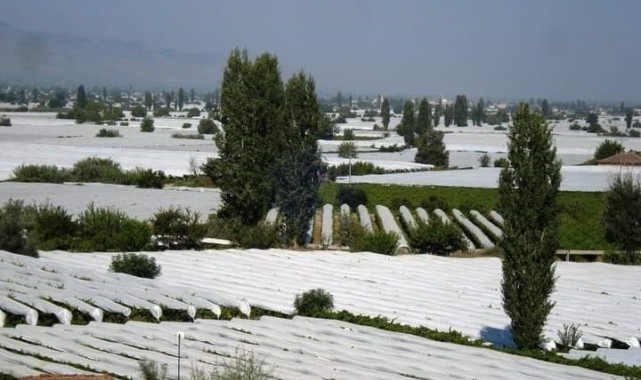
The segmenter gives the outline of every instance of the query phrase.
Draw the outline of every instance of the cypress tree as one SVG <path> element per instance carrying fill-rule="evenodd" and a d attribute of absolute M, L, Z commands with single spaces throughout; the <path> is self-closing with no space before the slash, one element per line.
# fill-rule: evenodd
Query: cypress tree
<path fill-rule="evenodd" d="M 145 91 L 144 96 L 144 103 L 147 110 L 151 110 L 153 104 L 153 100 L 152 95 L 149 91 Z"/>
<path fill-rule="evenodd" d="M 513 127 L 509 130 L 508 155 L 509 165 L 502 169 L 499 180 L 499 208 L 505 219 L 504 236 L 500 243 L 504 253 L 502 264 L 502 290 L 504 310 L 511 320 L 511 330 L 514 341 L 520 349 L 533 349 L 538 347 L 542 341 L 542 329 L 554 304 L 549 298 L 555 287 L 555 278 L 553 265 L 558 244 L 557 232 L 558 226 L 558 208 L 556 200 L 561 179 L 559 162 L 556 157 L 556 150 L 553 146 L 552 135 L 542 116 L 530 112 L 528 105 L 521 103 L 513 121 Z"/>
<path fill-rule="evenodd" d="M 384 98 L 384 99 L 381 106 L 381 110 L 382 122 L 385 130 L 387 130 L 389 125 L 390 119 L 390 107 L 389 102 L 387 98 Z"/>
<path fill-rule="evenodd" d="M 179 88 L 177 95 L 177 107 L 179 111 L 182 111 L 183 106 L 185 97 L 183 87 Z"/>
<path fill-rule="evenodd" d="M 454 105 L 452 104 L 446 104 L 444 108 L 444 123 L 446 127 L 448 127 L 453 124 L 452 123 L 454 119 Z"/>
<path fill-rule="evenodd" d="M 423 98 L 419 104 L 418 114 L 417 118 L 415 131 L 417 135 L 421 135 L 432 128 L 431 123 L 431 111 L 429 103 L 426 98 Z"/>
<path fill-rule="evenodd" d="M 449 154 L 443 141 L 444 133 L 440 131 L 428 130 L 427 132 L 419 136 L 416 142 L 417 148 L 417 152 L 415 156 L 415 162 L 425 164 L 430 164 L 439 167 L 446 168 L 449 163 Z"/>
<path fill-rule="evenodd" d="M 87 99 L 85 90 L 84 85 L 80 85 L 77 89 L 76 104 L 78 108 L 83 109 L 86 107 L 87 103 Z"/>
<path fill-rule="evenodd" d="M 439 103 L 434 107 L 433 124 L 434 127 L 438 127 L 440 123 L 440 118 L 443 114 L 444 111 L 443 106 L 443 99 L 439 97 Z"/>

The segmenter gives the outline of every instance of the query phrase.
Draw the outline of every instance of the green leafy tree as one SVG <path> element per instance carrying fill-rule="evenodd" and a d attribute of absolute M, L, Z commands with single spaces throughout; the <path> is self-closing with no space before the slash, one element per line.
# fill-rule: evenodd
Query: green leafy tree
<path fill-rule="evenodd" d="M 244 225 L 254 225 L 262 219 L 275 200 L 275 193 L 277 177 L 275 173 L 280 156 L 286 147 L 285 131 L 285 94 L 276 57 L 266 53 L 259 56 L 252 62 L 247 56 L 247 52 L 235 49 L 230 54 L 222 81 L 220 110 L 225 123 L 224 127 L 225 133 L 218 134 L 215 139 L 219 152 L 219 158 L 212 162 L 211 179 L 219 185 L 221 190 L 222 206 L 218 214 L 222 218 L 238 217 Z"/>
<path fill-rule="evenodd" d="M 481 126 L 482 124 L 485 120 L 485 104 L 483 98 L 480 98 L 476 105 L 475 105 L 473 109 L 472 114 L 473 125 L 476 126 Z"/>
<path fill-rule="evenodd" d="M 595 112 L 591 112 L 587 115 L 586 120 L 586 122 L 593 128 L 598 125 L 598 116 Z"/>
<path fill-rule="evenodd" d="M 614 155 L 620 153 L 624 153 L 625 149 L 622 144 L 614 140 L 609 140 L 607 139 L 599 145 L 595 151 L 594 156 L 594 160 L 599 160 L 610 157 Z"/>
<path fill-rule="evenodd" d="M 431 109 L 429 103 L 425 97 L 419 102 L 418 116 L 417 116 L 415 132 L 417 135 L 421 135 L 432 128 L 431 119 Z"/>
<path fill-rule="evenodd" d="M 449 154 L 443 141 L 444 133 L 439 131 L 430 130 L 417 138 L 417 152 L 415 156 L 415 162 L 425 164 L 430 164 L 439 167 L 447 167 L 449 163 Z"/>
<path fill-rule="evenodd" d="M 542 330 L 549 314 L 555 304 L 549 299 L 555 287 L 555 278 L 553 265 L 558 244 L 557 232 L 558 226 L 558 213 L 557 196 L 561 178 L 560 171 L 561 163 L 557 160 L 551 132 L 542 116 L 530 112 L 528 105 L 520 104 L 513 121 L 513 126 L 509 131 L 508 153 L 509 165 L 502 169 L 499 180 L 499 208 L 505 220 L 504 227 L 504 237 L 499 244 L 505 254 L 502 263 L 503 278 L 501 283 L 504 310 L 511 320 L 512 337 L 517 346 L 522 349 L 537 349 L 542 342 Z"/>
<path fill-rule="evenodd" d="M 143 132 L 153 132 L 155 129 L 154 124 L 154 120 L 150 118 L 145 117 L 141 123 L 140 127 L 140 131 Z"/>
<path fill-rule="evenodd" d="M 183 111 L 182 110 L 184 104 L 185 96 L 183 88 L 179 88 L 177 95 L 177 107 L 179 111 Z"/>
<path fill-rule="evenodd" d="M 38 253 L 35 246 L 26 232 L 30 226 L 27 215 L 27 209 L 24 205 L 24 202 L 20 200 L 11 200 L 0 206 L 0 250 L 5 250 L 14 253 L 34 257 L 38 257 Z"/>
<path fill-rule="evenodd" d="M 454 107 L 454 123 L 460 127 L 467 126 L 468 112 L 468 103 L 467 99 L 465 95 L 457 95 L 455 100 Z"/>
<path fill-rule="evenodd" d="M 87 98 L 85 90 L 84 85 L 81 85 L 77 88 L 76 101 L 77 108 L 84 109 L 87 104 Z"/>
<path fill-rule="evenodd" d="M 299 245 L 306 244 L 309 221 L 314 216 L 315 208 L 318 199 L 319 177 L 321 162 L 316 141 L 324 132 L 322 127 L 324 122 L 318 102 L 313 78 L 301 71 L 290 78 L 285 87 L 285 112 L 286 118 L 284 134 L 286 144 L 278 161 L 278 176 L 277 201 L 283 215 L 285 223 L 283 234 L 284 240 L 288 243 L 292 241 Z"/>
<path fill-rule="evenodd" d="M 412 101 L 407 100 L 404 105 L 403 114 L 401 122 L 397 127 L 397 133 L 404 137 L 405 144 L 408 146 L 413 146 L 414 143 L 415 125 L 414 107 Z"/>
<path fill-rule="evenodd" d="M 390 106 L 389 102 L 387 98 L 384 98 L 384 99 L 381 106 L 381 110 L 382 122 L 385 130 L 387 130 L 389 125 L 390 119 Z"/>
<path fill-rule="evenodd" d="M 627 256 L 628 262 L 637 262 L 639 249 L 641 249 L 641 185 L 638 180 L 633 177 L 631 173 L 618 174 L 614 179 L 607 194 L 603 216 L 603 220 L 606 236 L 606 240 L 616 245 Z"/>
<path fill-rule="evenodd" d="M 141 105 L 137 105 L 131 109 L 131 115 L 134 117 L 141 117 L 143 118 L 147 116 L 147 112 L 146 108 Z"/>
<path fill-rule="evenodd" d="M 169 110 L 171 108 L 171 104 L 173 100 L 173 92 L 170 92 L 168 91 L 163 93 L 165 104 L 165 108 Z"/>
<path fill-rule="evenodd" d="M 344 142 L 338 145 L 338 156 L 342 158 L 353 158 L 357 157 L 358 151 L 355 143 L 351 141 L 347 141 L 349 142 Z"/>
<path fill-rule="evenodd" d="M 633 109 L 631 108 L 627 108 L 625 112 L 625 116 L 626 128 L 628 129 L 630 128 L 632 124 L 633 114 Z"/>

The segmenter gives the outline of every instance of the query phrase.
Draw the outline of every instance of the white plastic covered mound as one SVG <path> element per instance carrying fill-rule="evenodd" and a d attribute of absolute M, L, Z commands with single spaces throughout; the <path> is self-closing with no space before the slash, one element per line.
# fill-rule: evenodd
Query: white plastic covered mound
<path fill-rule="evenodd" d="M 389 332 L 342 322 L 297 317 L 292 320 L 264 317 L 257 321 L 235 319 L 231 321 L 198 320 L 194 323 L 165 322 L 158 324 L 130 322 L 124 325 L 104 323 L 92 323 L 87 326 L 55 326 L 51 328 L 28 326 L 0 330 L 0 371 L 19 376 L 43 372 L 35 368 L 51 360 L 50 367 L 66 362 L 86 367 L 96 372 L 107 371 L 121 376 L 139 378 L 138 361 L 144 359 L 167 364 L 169 379 L 175 379 L 177 374 L 178 331 L 184 333 L 181 343 L 181 372 L 186 379 L 193 368 L 210 371 L 238 352 L 245 352 L 264 362 L 264 369 L 281 379 L 388 379 L 427 378 L 526 379 L 615 379 L 618 377 L 574 367 L 558 365 L 484 349 L 437 342 L 409 335 Z M 50 369 L 55 373 L 77 373 L 82 372 L 68 366 Z M 13 354 L 5 348 L 21 351 L 22 355 Z M 33 359 L 36 355 L 43 359 Z"/>
<path fill-rule="evenodd" d="M 350 253 L 331 251 L 231 250 L 187 252 L 168 251 L 150 254 L 162 265 L 162 273 L 157 279 L 144 283 L 155 288 L 173 290 L 173 297 L 194 293 L 201 297 L 212 297 L 223 294 L 235 300 L 245 297 L 250 305 L 286 313 L 293 313 L 292 303 L 296 295 L 313 288 L 322 288 L 333 294 L 336 308 L 373 316 L 380 315 L 411 325 L 421 325 L 444 331 L 453 329 L 473 338 L 481 338 L 491 342 L 508 344 L 510 340 L 507 330 L 510 321 L 501 307 L 501 260 L 494 258 L 450 258 L 427 255 L 408 255 L 396 257 L 366 253 Z M 634 337 L 641 338 L 641 326 L 635 316 L 641 315 L 641 268 L 600 263 L 557 262 L 556 266 L 557 286 L 552 298 L 556 302 L 544 331 L 547 338 L 554 339 L 564 324 L 579 324 L 585 343 L 597 343 L 605 338 L 613 338 L 625 342 Z M 79 254 L 60 252 L 42 252 L 39 266 L 54 266 L 79 273 L 97 272 L 106 275 L 112 255 L 105 253 Z M 123 276 L 123 283 L 135 282 Z"/>

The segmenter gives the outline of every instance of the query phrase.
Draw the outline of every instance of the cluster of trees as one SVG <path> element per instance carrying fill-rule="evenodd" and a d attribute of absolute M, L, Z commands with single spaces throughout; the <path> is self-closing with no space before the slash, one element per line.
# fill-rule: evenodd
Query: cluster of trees
<path fill-rule="evenodd" d="M 72 110 L 67 112 L 59 112 L 56 117 L 63 119 L 75 119 L 77 123 L 91 122 L 98 123 L 107 122 L 112 124 L 124 117 L 121 107 L 114 107 L 102 101 L 90 101 L 87 96 L 84 85 L 79 85 L 76 94 L 76 102 Z"/>
<path fill-rule="evenodd" d="M 309 222 L 314 213 L 317 198 L 321 166 L 316 140 L 332 131 L 332 126 L 320 111 L 313 78 L 302 72 L 293 75 L 286 84 L 282 83 L 277 57 L 266 53 L 260 55 L 253 61 L 248 58 L 247 52 L 236 49 L 230 54 L 222 81 L 220 111 L 224 124 L 225 133 L 217 135 L 215 140 L 219 150 L 219 157 L 208 162 L 208 174 L 221 188 L 222 207 L 217 216 L 226 219 L 237 219 L 244 225 L 255 225 L 263 219 L 269 209 L 275 205 L 280 206 L 284 219 L 283 238 L 286 243 L 305 244 Z"/>

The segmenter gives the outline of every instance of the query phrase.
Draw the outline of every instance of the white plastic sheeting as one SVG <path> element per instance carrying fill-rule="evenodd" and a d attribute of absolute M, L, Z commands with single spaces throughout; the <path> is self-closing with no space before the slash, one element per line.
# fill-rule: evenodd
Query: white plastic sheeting
<path fill-rule="evenodd" d="M 87 326 L 56 326 L 49 328 L 26 326 L 0 330 L 0 346 L 22 351 L 23 355 L 12 354 L 0 347 L 0 372 L 16 367 L 16 363 L 22 364 L 21 370 L 38 372 L 44 362 L 28 355 L 36 355 L 54 361 L 50 366 L 61 366 L 50 372 L 71 374 L 83 372 L 58 363 L 66 362 L 83 366 L 97 372 L 108 371 L 124 377 L 139 378 L 138 361 L 144 359 L 167 364 L 169 378 L 174 379 L 177 373 L 177 331 L 185 332 L 181 344 L 182 369 L 187 378 L 191 368 L 198 367 L 207 371 L 234 355 L 238 348 L 248 351 L 264 362 L 266 368 L 273 368 L 275 377 L 287 380 L 333 378 L 342 379 L 400 380 L 410 378 L 438 378 L 451 377 L 506 380 L 511 379 L 582 379 L 591 380 L 612 379 L 613 376 L 576 367 L 565 366 L 502 353 L 484 348 L 462 346 L 336 321 L 296 317 L 292 320 L 266 317 L 256 321 L 237 319 L 222 321 L 200 320 L 190 324 L 171 322 L 155 324 L 132 322 L 125 324 L 92 323 Z M 430 365 L 423 365 L 427 357 Z"/>
<path fill-rule="evenodd" d="M 501 226 L 505 225 L 504 224 L 504 219 L 497 211 L 493 210 L 489 213 L 490 220 L 491 219 L 496 222 Z"/>
<path fill-rule="evenodd" d="M 398 249 L 408 249 L 409 247 L 408 243 L 402 231 L 388 207 L 381 205 L 376 205 L 376 211 L 384 231 L 389 233 L 393 233 L 398 236 L 398 241 L 397 245 Z"/>
<path fill-rule="evenodd" d="M 471 210 L 470 215 L 480 224 L 494 235 L 498 239 L 502 239 L 503 233 L 501 229 L 491 222 L 486 218 L 482 214 L 475 210 Z"/>
<path fill-rule="evenodd" d="M 429 216 L 427 212 L 424 208 L 420 207 L 416 207 L 416 212 L 419 218 L 422 222 L 426 224 L 429 223 Z"/>
<path fill-rule="evenodd" d="M 279 208 L 271 208 L 268 212 L 265 220 L 267 225 L 274 225 L 276 222 L 279 212 Z"/>
<path fill-rule="evenodd" d="M 351 214 L 351 210 L 349 205 L 345 204 L 342 204 L 340 208 L 341 216 L 345 216 L 345 215 L 349 216 Z"/>
<path fill-rule="evenodd" d="M 20 294 L 14 294 L 14 299 L 17 301 L 32 307 L 40 312 L 47 314 L 53 314 L 57 318 L 59 322 L 65 325 L 69 325 L 72 319 L 72 315 L 70 311 L 66 309 L 39 298 Z"/>
<path fill-rule="evenodd" d="M 452 212 L 455 218 L 458 222 L 469 233 L 475 237 L 476 241 L 480 244 L 482 248 L 489 249 L 495 246 L 493 242 L 484 234 L 482 230 L 471 222 L 461 211 L 457 209 L 453 209 Z"/>
<path fill-rule="evenodd" d="M 321 243 L 323 247 L 331 246 L 333 242 L 333 204 L 326 204 L 323 206 L 322 215 L 321 238 Z"/>
<path fill-rule="evenodd" d="M 38 312 L 35 310 L 6 296 L 0 295 L 0 310 L 3 310 L 5 312 L 24 317 L 27 324 L 32 325 L 36 325 L 38 320 Z"/>
<path fill-rule="evenodd" d="M 402 217 L 405 224 L 410 228 L 416 228 L 417 226 L 416 222 L 413 216 L 410 211 L 406 206 L 402 205 L 399 209 L 401 216 Z"/>
<path fill-rule="evenodd" d="M 367 208 L 363 205 L 359 205 L 357 208 L 357 213 L 358 211 L 359 218 L 361 225 L 366 231 L 371 232 L 373 231 L 373 226 L 369 212 Z"/>

